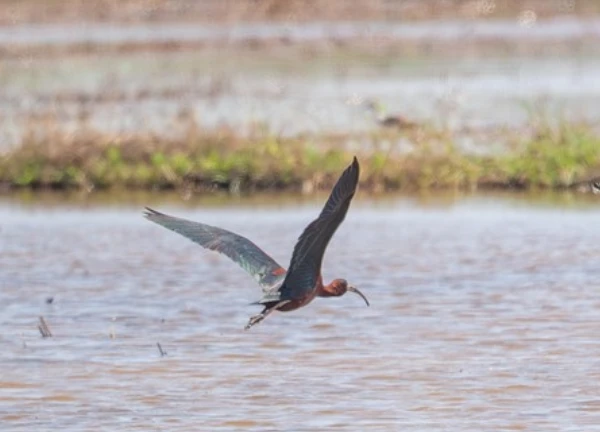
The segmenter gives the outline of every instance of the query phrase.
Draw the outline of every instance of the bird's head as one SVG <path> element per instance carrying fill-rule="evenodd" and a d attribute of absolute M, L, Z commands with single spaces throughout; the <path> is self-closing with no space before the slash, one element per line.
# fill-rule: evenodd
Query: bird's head
<path fill-rule="evenodd" d="M 326 291 L 332 296 L 341 296 L 348 292 L 353 292 L 359 295 L 365 302 L 369 306 L 369 302 L 365 296 L 355 287 L 351 285 L 344 279 L 335 279 L 326 287 Z"/>
<path fill-rule="evenodd" d="M 600 180 L 596 180 L 598 181 L 593 181 L 590 183 L 591 189 L 594 194 L 600 194 Z"/>

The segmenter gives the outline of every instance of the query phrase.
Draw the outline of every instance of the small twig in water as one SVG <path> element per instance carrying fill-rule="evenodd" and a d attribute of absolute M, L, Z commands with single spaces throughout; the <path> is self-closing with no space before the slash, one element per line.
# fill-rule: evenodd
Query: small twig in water
<path fill-rule="evenodd" d="M 38 326 L 38 328 L 43 338 L 51 337 L 53 336 L 43 316 L 40 316 L 39 319 L 40 323 Z"/>
<path fill-rule="evenodd" d="M 167 355 L 167 352 L 163 350 L 160 344 L 160 343 L 156 342 L 158 343 L 156 344 L 158 348 L 161 355 L 161 357 L 163 357 Z"/>

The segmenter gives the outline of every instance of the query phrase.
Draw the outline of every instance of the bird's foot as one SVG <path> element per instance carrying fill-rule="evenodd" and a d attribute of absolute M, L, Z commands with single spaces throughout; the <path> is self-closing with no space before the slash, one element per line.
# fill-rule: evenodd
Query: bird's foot
<path fill-rule="evenodd" d="M 279 308 L 290 302 L 290 300 L 281 301 L 274 306 L 270 308 L 265 308 L 261 313 L 251 317 L 248 323 L 245 327 L 245 331 L 249 329 L 256 324 L 257 324 L 266 318 L 270 313 Z"/>
<path fill-rule="evenodd" d="M 256 324 L 262 321 L 267 315 L 265 313 L 261 313 L 251 317 L 248 323 L 245 327 L 245 331 L 249 329 Z"/>

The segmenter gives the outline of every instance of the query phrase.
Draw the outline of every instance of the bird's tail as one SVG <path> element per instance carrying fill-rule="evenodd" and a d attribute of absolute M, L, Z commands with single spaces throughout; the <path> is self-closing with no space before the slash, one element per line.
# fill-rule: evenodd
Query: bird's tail
<path fill-rule="evenodd" d="M 274 306 L 280 302 L 281 302 L 281 299 L 277 297 L 278 298 L 276 298 L 272 296 L 266 296 L 261 299 L 257 301 L 249 303 L 248 305 L 260 305 L 268 308 Z"/>

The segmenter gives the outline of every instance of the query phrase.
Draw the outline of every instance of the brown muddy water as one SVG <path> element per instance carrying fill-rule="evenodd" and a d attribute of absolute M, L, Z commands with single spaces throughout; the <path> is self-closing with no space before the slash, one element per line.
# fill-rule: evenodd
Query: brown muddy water
<path fill-rule="evenodd" d="M 300 311 L 275 314 L 249 331 L 242 330 L 260 294 L 254 280 L 224 257 L 204 250 L 183 238 L 143 219 L 143 204 L 181 216 L 228 228 L 250 237 L 286 266 L 297 235 L 318 212 L 323 199 L 243 200 L 223 202 L 166 200 L 162 195 L 134 196 L 113 202 L 32 195 L 27 198 L 13 196 L 0 198 L 0 422 L 6 431 L 199 431 L 274 430 L 297 431 L 498 431 L 503 430 L 592 431 L 600 426 L 600 223 L 600 201 L 573 195 L 436 197 L 358 198 L 329 247 L 324 264 L 324 278 L 345 277 L 360 287 L 372 303 L 368 309 L 359 297 L 350 295 L 337 299 L 318 299 Z M 54 336 L 44 339 L 37 330 L 38 316 L 44 316 Z M 155 343 L 159 342 L 168 355 L 161 357 Z"/>

